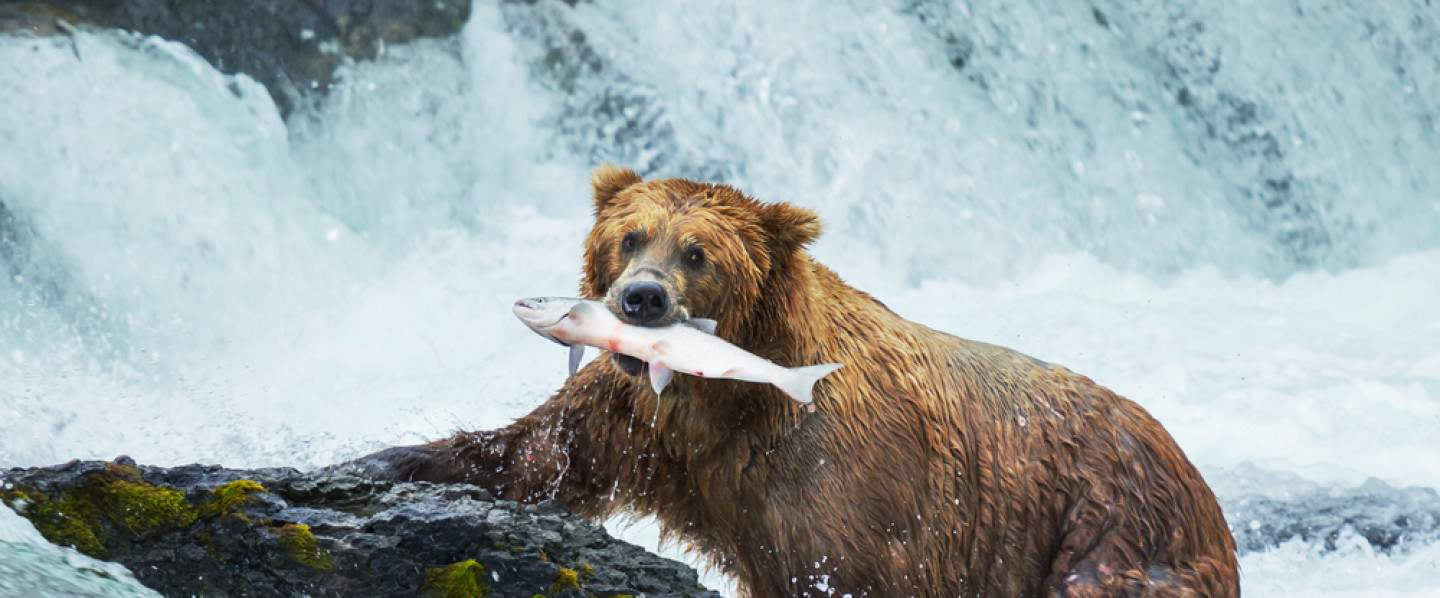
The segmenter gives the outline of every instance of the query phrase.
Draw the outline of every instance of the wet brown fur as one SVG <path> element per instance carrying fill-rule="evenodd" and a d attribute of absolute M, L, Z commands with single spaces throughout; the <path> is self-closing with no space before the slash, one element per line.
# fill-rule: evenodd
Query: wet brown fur
<path fill-rule="evenodd" d="M 809 257 L 802 247 L 821 233 L 814 213 L 791 205 L 758 203 L 732 188 L 673 179 L 644 182 L 630 171 L 606 166 L 593 173 L 597 222 L 586 243 L 583 295 L 601 299 L 641 261 L 664 268 L 665 284 L 691 316 L 717 318 L 721 337 L 781 365 L 846 364 L 818 384 L 813 414 L 768 385 L 679 376 L 658 400 L 643 379 L 624 374 L 610 359 L 595 359 L 538 409 L 502 430 L 456 434 L 387 462 L 386 477 L 479 483 L 514 501 L 557 498 L 587 517 L 598 518 L 622 511 L 655 516 L 669 535 L 681 537 L 739 580 L 742 593 L 752 596 L 1239 596 L 1235 544 L 1212 492 L 1163 427 L 1136 404 L 1067 369 L 1001 347 L 965 340 L 904 320 Z M 696 244 L 704 248 L 709 270 L 689 271 L 674 258 Z M 629 256 L 619 249 L 625 233 L 641 229 L 645 241 Z"/>

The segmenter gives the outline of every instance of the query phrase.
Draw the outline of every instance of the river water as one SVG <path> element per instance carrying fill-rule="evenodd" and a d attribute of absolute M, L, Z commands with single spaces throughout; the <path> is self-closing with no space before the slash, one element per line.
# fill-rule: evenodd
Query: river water
<path fill-rule="evenodd" d="M 1286 502 L 1292 520 L 1323 515 L 1322 497 L 1362 493 L 1377 514 L 1440 486 L 1440 14 L 1427 0 L 1237 1 L 712 2 L 600 2 L 477 3 L 461 36 L 387 48 L 379 60 L 344 67 L 339 89 L 284 121 L 264 89 L 244 75 L 224 76 L 180 44 L 113 33 L 0 40 L 0 468 L 129 455 L 141 463 L 316 467 L 392 445 L 503 425 L 540 404 L 565 377 L 565 351 L 531 334 L 509 314 L 515 297 L 574 294 L 589 217 L 587 170 L 608 160 L 656 177 L 683 176 L 731 183 L 760 198 L 811 206 L 828 225 L 813 254 L 910 320 L 1069 366 L 1137 401 L 1163 422 L 1217 490 L 1237 531 L 1284 527 L 1243 508 L 1255 496 Z M 1343 525 L 1337 533 L 1242 554 L 1246 596 L 1440 596 L 1440 544 L 1423 532 L 1386 547 Z M 140 591 L 124 573 L 45 544 L 22 520 L 0 507 L 1 594 L 104 595 Z M 654 522 L 610 522 L 615 533 L 655 547 Z"/>

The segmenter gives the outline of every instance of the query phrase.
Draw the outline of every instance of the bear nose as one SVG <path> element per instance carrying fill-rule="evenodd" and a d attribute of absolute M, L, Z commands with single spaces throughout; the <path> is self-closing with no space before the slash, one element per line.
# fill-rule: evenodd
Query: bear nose
<path fill-rule="evenodd" d="M 633 282 L 625 288 L 622 298 L 621 306 L 624 314 L 637 324 L 648 324 L 660 319 L 668 312 L 668 297 L 663 287 L 656 282 Z"/>

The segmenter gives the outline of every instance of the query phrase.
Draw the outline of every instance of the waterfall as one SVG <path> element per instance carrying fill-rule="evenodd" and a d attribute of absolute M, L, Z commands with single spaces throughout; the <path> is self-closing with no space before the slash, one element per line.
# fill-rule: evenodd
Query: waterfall
<path fill-rule="evenodd" d="M 519 296 L 573 294 L 589 219 L 588 169 L 608 160 L 653 177 L 687 177 L 732 184 L 761 199 L 810 206 L 827 222 L 815 256 L 910 319 L 965 337 L 1003 344 L 1086 374 L 1141 403 L 1167 426 L 1228 501 L 1265 484 L 1359 484 L 1372 475 L 1398 485 L 1440 486 L 1440 465 L 1408 459 L 1440 445 L 1440 144 L 1440 20 L 1429 0 L 1250 0 L 1227 4 L 1174 0 L 1019 1 L 571 2 L 477 2 L 461 35 L 389 47 L 375 60 L 344 65 L 330 94 L 283 119 L 265 88 L 244 74 L 224 75 L 180 43 L 114 32 L 0 39 L 0 467 L 130 455 L 143 463 L 318 466 L 385 446 L 503 425 L 534 408 L 564 380 L 565 357 L 514 322 L 507 305 Z M 1302 542 L 1245 558 L 1247 596 L 1355 586 L 1316 573 L 1341 565 L 1391 571 L 1396 594 L 1439 585 L 1432 544 L 1395 556 L 1345 540 L 1337 548 Z"/>

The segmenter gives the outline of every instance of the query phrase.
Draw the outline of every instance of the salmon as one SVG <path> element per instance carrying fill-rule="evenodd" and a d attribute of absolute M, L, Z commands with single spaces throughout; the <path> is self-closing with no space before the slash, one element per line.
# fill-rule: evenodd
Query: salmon
<path fill-rule="evenodd" d="M 796 401 L 807 405 L 812 402 L 814 384 L 843 365 L 835 363 L 786 368 L 748 352 L 716 336 L 714 320 L 695 318 L 665 327 L 642 327 L 624 323 L 599 302 L 573 298 L 543 297 L 518 300 L 514 306 L 516 316 L 536 333 L 570 348 L 569 370 L 572 377 L 578 368 L 585 347 L 590 346 L 635 357 L 648 364 L 650 384 L 658 396 L 667 387 L 675 372 L 706 378 L 719 378 L 771 384 Z"/>

